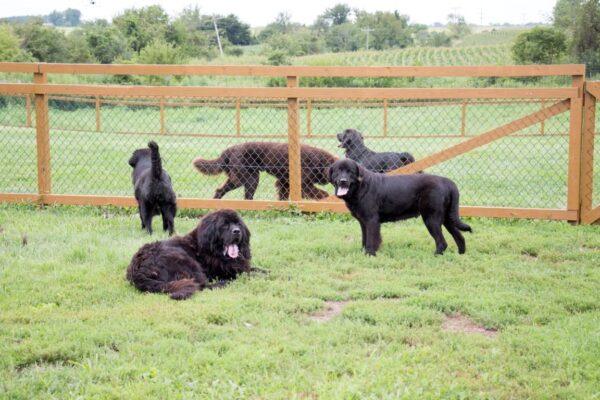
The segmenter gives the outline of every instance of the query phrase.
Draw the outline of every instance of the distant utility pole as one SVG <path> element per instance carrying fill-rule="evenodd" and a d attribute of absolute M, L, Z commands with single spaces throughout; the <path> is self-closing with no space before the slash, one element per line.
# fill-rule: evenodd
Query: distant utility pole
<path fill-rule="evenodd" d="M 369 34 L 370 32 L 376 30 L 374 29 L 373 29 L 368 26 L 367 27 L 367 28 L 360 29 L 365 32 L 366 32 L 366 50 L 370 49 L 369 48 Z"/>
<path fill-rule="evenodd" d="M 218 29 L 216 19 L 216 18 L 213 14 L 213 23 L 216 34 L 220 55 L 223 56 L 223 52 Z"/>

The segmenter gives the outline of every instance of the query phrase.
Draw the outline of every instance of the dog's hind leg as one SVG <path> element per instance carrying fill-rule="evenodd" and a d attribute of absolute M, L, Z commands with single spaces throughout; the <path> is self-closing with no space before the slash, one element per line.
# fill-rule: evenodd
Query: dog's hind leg
<path fill-rule="evenodd" d="M 142 223 L 146 230 L 149 234 L 152 234 L 152 225 L 153 209 L 153 205 L 146 202 L 141 202 L 140 205 L 140 215 L 142 222 Z"/>
<path fill-rule="evenodd" d="M 423 215 L 423 220 L 430 234 L 434 239 L 436 244 L 436 248 L 435 255 L 442 255 L 448 246 L 442 232 L 440 219 L 437 215 L 433 214 L 434 215 Z"/>
<path fill-rule="evenodd" d="M 141 206 L 138 202 L 138 210 L 141 222 L 141 228 L 144 229 L 145 229 L 145 224 L 142 212 L 142 210 Z"/>
<path fill-rule="evenodd" d="M 170 237 L 174 232 L 174 219 L 176 211 L 176 206 L 172 204 L 161 204 L 160 208 L 163 224 L 163 230 L 168 232 Z"/>
<path fill-rule="evenodd" d="M 459 229 L 455 226 L 453 222 L 448 219 L 444 221 L 445 228 L 449 231 L 457 245 L 459 254 L 464 254 L 466 251 L 466 245 L 465 240 L 462 234 Z"/>
<path fill-rule="evenodd" d="M 224 195 L 230 191 L 242 186 L 242 184 L 229 178 L 227 180 L 220 188 L 216 189 L 215 193 L 213 197 L 213 198 L 217 199 L 221 199 Z"/>

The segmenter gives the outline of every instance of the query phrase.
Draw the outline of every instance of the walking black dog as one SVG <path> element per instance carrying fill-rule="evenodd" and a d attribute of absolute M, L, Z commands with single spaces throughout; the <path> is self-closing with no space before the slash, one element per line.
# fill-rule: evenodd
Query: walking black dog
<path fill-rule="evenodd" d="M 135 197 L 137 201 L 141 220 L 142 229 L 146 229 L 148 233 L 152 234 L 152 216 L 162 214 L 163 225 L 163 229 L 171 235 L 174 233 L 174 219 L 176 212 L 176 196 L 171 184 L 171 180 L 166 171 L 162 169 L 162 163 L 158 146 L 154 141 L 148 142 L 148 148 L 135 150 L 129 160 L 129 164 L 133 167 L 132 177 Z"/>
<path fill-rule="evenodd" d="M 471 227 L 460 220 L 458 212 L 459 206 L 459 192 L 457 186 L 448 178 L 427 174 L 419 174 L 392 176 L 370 172 L 353 160 L 343 159 L 335 162 L 329 169 L 329 180 L 334 185 L 336 196 L 343 199 L 354 217 L 359 221 L 362 232 L 362 245 L 368 255 L 375 255 L 381 243 L 380 223 L 396 221 L 421 216 L 436 245 L 435 255 L 441 255 L 446 250 L 447 245 L 440 226 L 444 225 L 456 242 L 460 255 L 466 252 L 465 240 L 460 231 L 471 231 Z"/>
<path fill-rule="evenodd" d="M 384 173 L 411 163 L 416 160 L 410 153 L 406 152 L 397 153 L 395 152 L 375 152 L 366 147 L 362 134 L 358 131 L 354 129 L 346 129 L 341 133 L 337 134 L 337 138 L 340 143 L 339 147 L 344 148 L 346 157 L 359 163 L 369 170 L 375 172 Z"/>

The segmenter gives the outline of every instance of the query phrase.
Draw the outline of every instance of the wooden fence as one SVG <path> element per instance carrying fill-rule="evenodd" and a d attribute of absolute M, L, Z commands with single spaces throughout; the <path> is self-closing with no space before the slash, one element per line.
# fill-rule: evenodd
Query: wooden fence
<path fill-rule="evenodd" d="M 384 111 L 383 135 L 387 132 L 386 114 L 395 101 L 409 101 L 461 99 L 461 134 L 465 133 L 468 103 L 490 99 L 520 101 L 524 100 L 539 101 L 540 109 L 483 133 L 468 137 L 460 143 L 438 151 L 390 173 L 394 174 L 411 173 L 437 165 L 538 123 L 542 135 L 546 119 L 569 111 L 567 196 L 565 208 L 530 208 L 467 206 L 461 207 L 461 214 L 467 216 L 555 219 L 591 223 L 600 218 L 600 210 L 593 205 L 595 102 L 600 89 L 597 83 L 585 83 L 585 66 L 577 65 L 435 67 L 318 67 L 119 65 L 21 63 L 0 63 L 0 72 L 33 74 L 33 83 L 0 83 L 0 96 L 23 95 L 35 110 L 37 165 L 37 193 L 0 193 L 0 201 L 72 204 L 134 206 L 135 198 L 127 196 L 100 196 L 52 193 L 49 110 L 48 101 L 52 96 L 63 100 L 78 96 L 87 96 L 94 99 L 96 114 L 96 128 L 100 130 L 101 97 L 117 97 L 135 100 L 144 97 L 158 98 L 160 133 L 165 133 L 164 108 L 171 105 L 166 99 L 181 98 L 229 98 L 238 99 L 235 103 L 237 132 L 240 132 L 239 112 L 245 99 L 281 100 L 287 109 L 290 182 L 290 201 L 202 199 L 198 198 L 181 198 L 177 200 L 181 207 L 206 208 L 226 207 L 259 210 L 295 206 L 305 211 L 347 211 L 343 203 L 332 197 L 319 201 L 308 201 L 301 198 L 300 129 L 300 102 L 304 102 L 307 114 L 306 134 L 314 134 L 310 121 L 310 111 L 315 102 L 332 101 L 342 102 L 348 99 L 367 102 L 378 101 Z M 529 77 L 564 76 L 571 77 L 571 85 L 563 87 L 490 88 L 309 88 L 300 86 L 301 77 Z M 129 86 L 120 85 L 48 84 L 48 74 L 171 75 L 274 76 L 287 78 L 287 87 L 255 87 Z M 28 122 L 31 126 L 31 111 L 27 111 Z"/>

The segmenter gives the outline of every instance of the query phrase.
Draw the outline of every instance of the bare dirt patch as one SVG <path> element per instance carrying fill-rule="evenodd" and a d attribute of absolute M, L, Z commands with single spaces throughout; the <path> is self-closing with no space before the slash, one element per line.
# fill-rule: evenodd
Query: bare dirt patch
<path fill-rule="evenodd" d="M 325 309 L 311 314 L 308 316 L 309 320 L 321 323 L 326 322 L 338 315 L 342 312 L 345 307 L 349 302 L 347 301 L 325 301 Z"/>
<path fill-rule="evenodd" d="M 442 324 L 442 329 L 446 331 L 452 332 L 465 333 L 471 333 L 483 335 L 489 337 L 495 337 L 498 333 L 497 331 L 492 329 L 488 329 L 482 326 L 476 324 L 466 317 L 462 315 L 459 314 L 455 315 L 446 315 L 443 323 Z"/>

